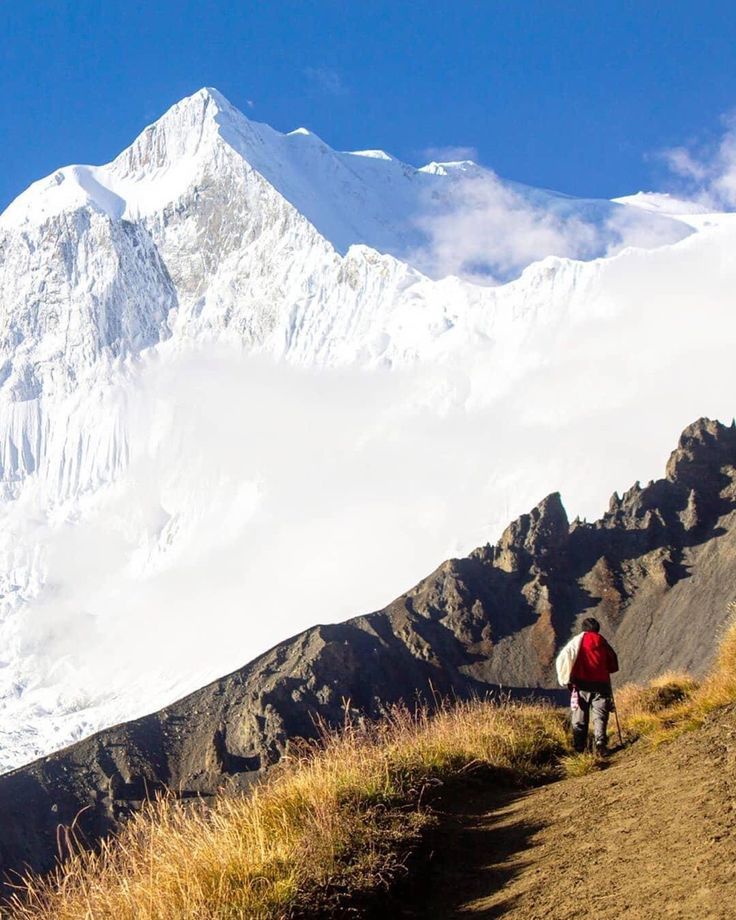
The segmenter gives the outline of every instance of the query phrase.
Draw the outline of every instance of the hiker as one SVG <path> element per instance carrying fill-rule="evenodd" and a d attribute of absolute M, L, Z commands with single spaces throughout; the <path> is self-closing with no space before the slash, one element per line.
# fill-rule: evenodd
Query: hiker
<path fill-rule="evenodd" d="M 557 657 L 556 664 L 559 683 L 571 690 L 571 716 L 574 751 L 582 753 L 586 746 L 591 710 L 592 710 L 596 752 L 604 757 L 607 753 L 607 727 L 609 715 L 613 708 L 613 699 L 610 676 L 619 670 L 617 655 L 600 633 L 600 624 L 595 618 L 589 617 L 582 621 L 582 631 L 565 645 Z"/>

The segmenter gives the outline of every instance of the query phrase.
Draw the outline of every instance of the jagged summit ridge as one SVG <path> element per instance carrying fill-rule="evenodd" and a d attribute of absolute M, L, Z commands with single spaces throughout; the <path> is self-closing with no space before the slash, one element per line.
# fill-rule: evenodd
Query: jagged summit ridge
<path fill-rule="evenodd" d="M 521 516 L 509 525 L 503 533 L 494 551 L 495 565 L 509 572 L 517 571 L 532 558 L 545 562 L 557 552 L 567 541 L 569 527 L 567 514 L 558 491 L 547 496 L 530 512 Z"/>
<path fill-rule="evenodd" d="M 677 446 L 669 458 L 666 469 L 666 476 L 668 480 L 681 483 L 687 487 L 702 488 L 704 484 L 713 481 L 714 472 L 726 457 L 732 456 L 736 439 L 736 419 L 728 427 L 719 421 L 706 418 L 701 418 L 689 426 L 682 432 Z"/>

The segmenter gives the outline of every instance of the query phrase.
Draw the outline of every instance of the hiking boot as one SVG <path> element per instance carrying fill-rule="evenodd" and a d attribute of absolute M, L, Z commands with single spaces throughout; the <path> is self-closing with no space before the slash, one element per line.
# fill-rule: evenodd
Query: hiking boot
<path fill-rule="evenodd" d="M 608 756 L 609 752 L 608 748 L 605 742 L 601 743 L 595 743 L 595 752 L 597 757 L 605 758 Z"/>

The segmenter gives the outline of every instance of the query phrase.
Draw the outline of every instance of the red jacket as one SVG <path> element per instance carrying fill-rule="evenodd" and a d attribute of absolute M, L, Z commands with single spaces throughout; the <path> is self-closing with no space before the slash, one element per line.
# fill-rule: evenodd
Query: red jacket
<path fill-rule="evenodd" d="M 610 684 L 610 674 L 617 672 L 619 668 L 618 660 L 616 654 L 609 644 L 600 634 L 593 631 L 588 631 L 584 633 L 571 675 L 571 683 L 576 684 Z"/>

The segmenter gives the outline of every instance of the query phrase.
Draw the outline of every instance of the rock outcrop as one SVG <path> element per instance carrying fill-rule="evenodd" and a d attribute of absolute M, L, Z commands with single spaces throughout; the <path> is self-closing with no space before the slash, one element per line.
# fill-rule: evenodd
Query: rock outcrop
<path fill-rule="evenodd" d="M 450 560 L 383 610 L 336 625 L 320 625 L 282 643 L 248 665 L 152 715 L 101 732 L 67 749 L 0 777 L 0 870 L 6 873 L 27 865 L 41 871 L 51 866 L 57 852 L 57 827 L 77 821 L 79 832 L 90 844 L 115 828 L 119 821 L 155 790 L 167 787 L 183 796 L 210 795 L 227 782 L 243 787 L 280 756 L 289 737 L 315 735 L 315 718 L 339 723 L 347 709 L 356 714 L 378 715 L 386 704 L 422 695 L 483 693 L 495 688 L 554 688 L 554 656 L 583 617 L 594 614 L 617 648 L 622 662 L 622 679 L 645 679 L 667 668 L 688 668 L 699 673 L 709 665 L 729 604 L 736 594 L 736 429 L 703 418 L 686 429 L 668 462 L 665 478 L 612 497 L 608 511 L 597 523 L 569 522 L 558 494 L 552 494 L 508 527 L 496 546 L 483 546 L 464 558 Z"/>

